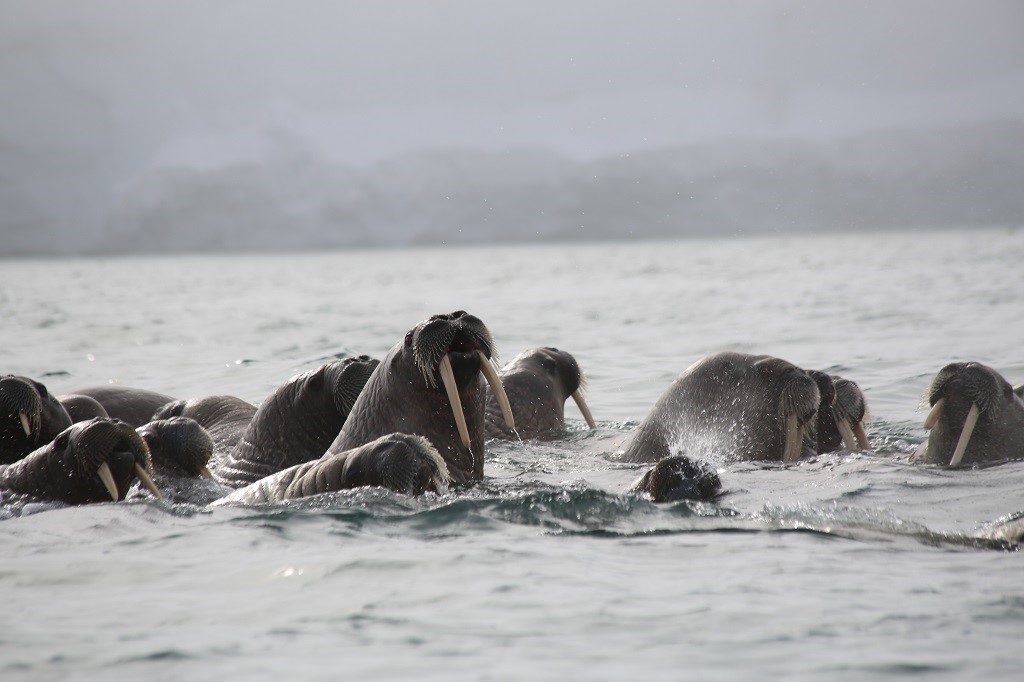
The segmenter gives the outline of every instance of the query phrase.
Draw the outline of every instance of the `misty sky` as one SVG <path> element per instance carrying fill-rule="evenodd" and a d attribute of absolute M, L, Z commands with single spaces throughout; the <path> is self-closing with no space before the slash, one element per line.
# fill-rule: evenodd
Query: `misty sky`
<path fill-rule="evenodd" d="M 339 2 L 331 0 L 130 0 L 0 1 L 0 7 L 0 141 L 15 144 L 21 153 L 76 145 L 103 156 L 110 173 L 157 160 L 199 162 L 213 154 L 244 156 L 267 130 L 286 130 L 337 161 L 356 163 L 388 157 L 410 147 L 472 147 L 545 146 L 580 158 L 731 135 L 825 137 L 862 130 L 1024 117 L 1024 2 L 522 2 Z"/>

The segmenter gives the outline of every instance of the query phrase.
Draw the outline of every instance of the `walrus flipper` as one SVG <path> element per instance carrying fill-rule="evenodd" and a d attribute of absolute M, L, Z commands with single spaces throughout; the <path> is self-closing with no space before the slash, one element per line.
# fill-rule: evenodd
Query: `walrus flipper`
<path fill-rule="evenodd" d="M 450 479 L 445 462 L 435 448 L 423 437 L 400 434 L 389 434 L 358 448 L 336 454 L 327 454 L 318 460 L 293 466 L 238 490 L 218 502 L 256 504 L 277 502 L 324 493 L 365 486 L 383 487 L 403 494 L 418 495 L 427 491 L 446 492 Z"/>
<path fill-rule="evenodd" d="M 669 502 L 681 500 L 712 500 L 721 493 L 721 484 L 719 476 L 707 464 L 695 462 L 684 456 L 667 457 L 660 461 L 631 486 L 630 492 L 647 492 L 654 502 Z"/>

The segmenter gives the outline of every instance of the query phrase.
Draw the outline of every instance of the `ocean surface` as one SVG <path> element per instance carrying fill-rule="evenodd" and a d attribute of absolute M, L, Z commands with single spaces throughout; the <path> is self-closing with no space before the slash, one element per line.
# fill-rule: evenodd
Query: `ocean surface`
<path fill-rule="evenodd" d="M 166 257 L 0 261 L 0 372 L 33 376 L 57 393 L 111 381 L 186 397 L 230 393 L 257 403 L 287 378 L 334 358 L 364 353 L 381 358 L 419 319 L 464 308 L 487 323 L 505 362 L 526 348 L 551 344 L 574 354 L 588 377 L 587 398 L 600 428 L 590 432 L 570 400 L 567 436 L 552 443 L 488 443 L 487 480 L 467 492 L 411 498 L 367 488 L 268 507 L 207 507 L 142 500 L 85 507 L 31 506 L 0 515 L 0 680 L 563 679 L 1018 680 L 1024 625 L 1024 554 L 981 547 L 966 537 L 1024 509 L 1024 462 L 956 472 L 906 463 L 924 437 L 922 395 L 935 372 L 951 361 L 976 360 L 998 369 L 1014 386 L 1024 382 L 1024 229 L 953 231 L 643 243 L 366 251 L 268 256 Z M 708 353 L 727 349 L 770 354 L 856 380 L 869 398 L 871 452 L 827 455 L 791 466 L 715 462 L 727 493 L 716 503 L 657 505 L 625 491 L 645 467 L 617 462 L 614 452 L 677 374 Z"/>

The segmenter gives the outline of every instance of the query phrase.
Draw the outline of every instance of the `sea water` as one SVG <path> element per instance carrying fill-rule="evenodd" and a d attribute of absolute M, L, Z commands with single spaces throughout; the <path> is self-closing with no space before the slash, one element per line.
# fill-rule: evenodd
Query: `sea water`
<path fill-rule="evenodd" d="M 978 360 L 999 370 L 1015 385 L 1024 381 L 1024 229 L 955 231 L 640 243 L 366 251 L 290 255 L 178 256 L 0 261 L 0 372 L 33 376 L 57 394 L 110 381 L 185 397 L 227 393 L 258 403 L 287 378 L 334 358 L 365 353 L 380 358 L 418 321 L 434 313 L 468 310 L 489 325 L 503 361 L 528 348 L 550 344 L 574 354 L 587 376 L 587 398 L 600 428 L 590 432 L 570 400 L 566 438 L 546 443 L 487 443 L 486 481 L 465 492 L 411 498 L 374 489 L 346 491 L 268 507 L 208 507 L 143 500 L 81 507 L 38 505 L 7 512 L 0 522 L 0 680 L 558 679 L 1019 679 L 1024 620 L 1023 556 L 965 542 L 968 535 L 1024 509 L 1024 462 L 958 472 L 907 463 L 908 456 L 924 438 L 922 396 L 935 372 L 950 361 Z M 727 492 L 718 502 L 658 505 L 625 491 L 645 467 L 618 462 L 614 453 L 674 378 L 694 361 L 719 350 L 765 353 L 856 380 L 869 399 L 871 452 L 831 454 L 791 466 L 714 462 Z"/>

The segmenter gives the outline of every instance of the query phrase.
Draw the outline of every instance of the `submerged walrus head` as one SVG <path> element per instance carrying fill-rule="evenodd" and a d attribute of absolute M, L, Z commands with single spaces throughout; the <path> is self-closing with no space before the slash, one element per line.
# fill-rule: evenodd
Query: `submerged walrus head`
<path fill-rule="evenodd" d="M 454 482 L 461 483 L 483 477 L 483 423 L 485 392 L 483 382 L 485 378 L 497 396 L 510 428 L 514 428 L 511 410 L 493 364 L 495 353 L 491 334 L 479 319 L 462 311 L 433 316 L 419 323 L 394 347 L 373 373 L 356 402 L 343 429 L 329 449 L 336 454 L 391 433 L 404 433 L 426 437 L 445 460 Z"/>
<path fill-rule="evenodd" d="M 543 347 L 524 351 L 501 369 L 500 377 L 512 410 L 517 430 L 513 433 L 504 422 L 497 399 L 493 393 L 488 393 L 486 409 L 486 437 L 513 438 L 517 436 L 524 439 L 555 435 L 564 428 L 564 403 L 570 396 L 574 399 L 590 428 L 597 428 L 584 397 L 585 378 L 576 360 L 570 353 L 551 347 Z"/>
<path fill-rule="evenodd" d="M 0 487 L 42 499 L 78 504 L 115 500 L 123 500 L 131 483 L 136 477 L 158 498 L 160 493 L 151 480 L 152 466 L 149 452 L 143 439 L 129 424 L 116 420 L 96 418 L 75 424 L 60 434 L 49 444 L 0 472 Z"/>
<path fill-rule="evenodd" d="M 57 399 L 49 393 L 43 384 L 26 377 L 7 375 L 0 378 L 0 464 L 7 464 L 17 461 L 53 439 L 72 424 L 71 418 Z"/>
<path fill-rule="evenodd" d="M 931 408 L 924 425 L 930 432 L 923 458 L 927 462 L 952 466 L 975 463 L 1024 458 L 1024 402 L 1007 381 L 997 372 L 991 368 L 975 362 L 949 364 L 941 369 L 928 389 L 927 398 Z"/>

